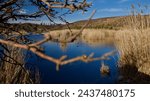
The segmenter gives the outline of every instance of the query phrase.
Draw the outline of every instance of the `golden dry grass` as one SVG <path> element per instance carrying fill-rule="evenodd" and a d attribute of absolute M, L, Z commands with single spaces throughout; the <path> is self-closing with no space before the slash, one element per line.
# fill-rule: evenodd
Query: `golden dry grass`
<path fill-rule="evenodd" d="M 127 30 L 121 30 L 116 33 L 118 39 L 121 39 L 119 40 L 121 41 L 117 42 L 117 46 L 120 53 L 120 63 L 122 66 L 125 65 L 129 65 L 134 67 L 134 66 L 138 68 L 138 71 L 142 72 L 146 74 L 150 75 L 150 66 L 149 68 L 150 64 L 150 39 L 149 41 L 150 33 L 149 34 L 150 30 L 150 29 L 144 29 L 143 31 L 135 29 L 129 29 Z"/>
<path fill-rule="evenodd" d="M 68 38 L 72 36 L 72 34 L 74 34 L 78 33 L 79 30 L 76 30 L 74 29 L 70 31 L 69 29 L 66 29 L 62 30 L 58 30 L 50 31 L 44 34 L 47 35 L 48 34 L 49 35 L 53 38 L 52 39 L 62 40 L 66 40 Z M 71 33 L 71 31 L 72 31 L 72 32 Z"/>
<path fill-rule="evenodd" d="M 111 40 L 115 38 L 115 35 L 116 31 L 114 30 L 96 29 L 84 29 L 81 35 L 80 36 L 81 40 L 88 43 L 101 43 L 103 41 L 107 41 L 105 40 L 109 41 L 113 41 Z M 51 31 L 45 34 L 46 36 L 47 34 L 51 35 L 52 39 L 63 40 L 65 40 L 70 37 L 79 32 L 79 30 L 75 29 L 70 30 L 73 32 L 69 32 L 71 31 L 67 29 L 63 30 L 59 30 Z"/>
<path fill-rule="evenodd" d="M 126 25 L 125 30 L 121 30 L 116 33 L 116 39 L 120 39 L 119 43 L 117 43 L 117 46 L 120 53 L 120 61 L 121 67 L 124 67 L 126 65 L 128 66 L 137 68 L 138 72 L 144 73 L 145 74 L 150 75 L 150 39 L 149 41 L 150 33 L 150 15 L 144 15 L 143 10 L 144 9 L 140 4 L 138 10 L 136 9 L 134 5 L 132 5 L 132 7 L 131 11 L 132 11 L 131 15 L 127 18 L 125 19 Z M 145 10 L 148 10 L 146 7 Z"/>
<path fill-rule="evenodd" d="M 6 55 L 4 55 L 3 59 L 5 59 L 1 61 L 0 68 L 0 83 L 10 84 L 11 83 L 33 83 L 30 77 L 30 75 L 29 71 L 25 69 L 24 64 L 24 55 L 22 49 L 20 49 L 13 47 L 6 47 L 10 50 L 8 54 L 8 52 L 5 52 Z"/>
<path fill-rule="evenodd" d="M 108 40 L 112 40 L 110 39 L 114 38 L 115 32 L 115 30 L 111 30 L 97 29 L 85 29 L 84 31 L 83 29 L 82 36 L 82 40 L 87 41 L 94 41 L 92 42 L 97 41 Z"/>

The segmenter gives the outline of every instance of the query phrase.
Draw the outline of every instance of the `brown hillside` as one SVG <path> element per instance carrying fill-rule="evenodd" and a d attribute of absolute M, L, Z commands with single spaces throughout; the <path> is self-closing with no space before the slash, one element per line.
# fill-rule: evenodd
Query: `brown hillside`
<path fill-rule="evenodd" d="M 119 29 L 119 28 L 124 26 L 125 24 L 125 20 L 124 22 L 125 18 L 126 17 L 109 17 L 107 18 L 103 18 L 93 19 L 91 20 L 89 26 L 88 24 L 87 28 L 94 28 L 109 29 Z M 73 28 L 77 28 L 78 29 L 82 27 L 86 22 L 86 20 L 82 20 L 84 21 L 78 21 L 70 24 L 70 27 Z"/>

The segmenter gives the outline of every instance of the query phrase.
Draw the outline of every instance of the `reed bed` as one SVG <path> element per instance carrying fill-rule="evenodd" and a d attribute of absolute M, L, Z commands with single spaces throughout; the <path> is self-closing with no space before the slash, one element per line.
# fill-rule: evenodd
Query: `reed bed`
<path fill-rule="evenodd" d="M 115 33 L 116 31 L 115 30 L 111 30 L 97 29 L 85 29 L 82 34 L 81 37 L 82 35 L 82 40 L 85 42 L 89 43 L 90 42 L 91 44 L 91 42 L 95 43 L 93 42 L 97 42 L 101 43 L 103 41 L 107 41 L 108 43 L 108 41 L 112 42 L 113 38 L 115 37 Z"/>
<path fill-rule="evenodd" d="M 117 38 L 121 39 L 118 43 L 117 41 L 117 46 L 120 53 L 120 62 L 121 66 L 123 66 L 127 65 L 132 67 L 136 67 L 138 70 L 139 71 L 144 73 L 150 75 L 150 66 L 149 68 L 150 64 L 150 39 L 149 41 L 150 33 L 149 34 L 150 30 L 150 29 L 146 29 L 141 32 L 141 30 L 136 30 L 138 29 L 132 30 L 134 29 L 129 29 L 127 30 L 122 30 L 118 31 L 116 35 L 117 35 Z"/>
<path fill-rule="evenodd" d="M 102 40 L 108 41 L 108 40 L 110 41 L 114 39 L 115 37 L 116 30 L 115 32 L 115 30 L 111 30 L 97 29 L 84 29 L 80 36 L 80 37 L 82 40 L 82 41 L 86 42 L 95 43 L 102 42 Z M 72 31 L 65 29 L 63 30 L 59 30 L 51 31 L 47 33 L 45 33 L 51 35 L 52 39 L 63 40 L 65 40 L 70 37 L 79 32 L 79 30 L 75 29 L 70 30 Z"/>
<path fill-rule="evenodd" d="M 52 39 L 61 40 L 67 40 L 67 38 L 68 38 L 79 32 L 79 30 L 73 29 L 74 30 L 65 29 L 63 30 L 59 30 L 51 31 L 45 34 L 45 35 L 48 34 L 50 35 Z"/>
<path fill-rule="evenodd" d="M 120 41 L 116 42 L 117 47 L 120 53 L 120 57 L 119 64 L 121 76 L 122 74 L 126 80 L 126 81 L 130 81 L 127 83 L 150 83 L 150 39 L 149 41 L 150 35 L 150 16 L 148 15 L 143 15 L 143 11 L 142 10 L 138 10 L 138 12 L 134 7 L 134 5 L 132 5 L 132 13 L 129 17 L 125 19 L 126 24 L 124 29 L 122 30 L 117 31 L 116 35 L 116 39 Z"/>
<path fill-rule="evenodd" d="M 25 65 L 24 58 L 25 57 L 23 53 L 22 49 L 20 49 L 13 47 L 8 47 L 6 48 L 10 51 L 8 52 L 9 51 L 4 51 L 5 55 L 3 55 L 3 60 L 1 60 L 0 69 L 0 83 L 10 84 L 15 83 L 20 83 L 18 84 L 22 83 L 24 84 L 25 83 L 33 83 L 33 81 L 31 79 L 29 70 L 25 69 Z"/>

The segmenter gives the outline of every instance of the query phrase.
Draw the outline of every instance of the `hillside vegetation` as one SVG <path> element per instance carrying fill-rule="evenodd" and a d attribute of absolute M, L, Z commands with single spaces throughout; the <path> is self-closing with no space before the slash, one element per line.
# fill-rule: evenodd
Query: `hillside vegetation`
<path fill-rule="evenodd" d="M 126 17 L 125 16 L 123 17 L 115 17 L 101 18 L 91 20 L 90 23 L 86 28 L 102 29 L 119 29 L 125 25 L 124 21 Z M 76 29 L 77 28 L 78 29 L 82 27 L 87 21 L 88 20 L 84 20 L 82 21 L 78 21 L 70 24 L 70 27 Z"/>
<path fill-rule="evenodd" d="M 79 21 L 67 24 L 69 25 L 67 26 L 68 25 L 62 24 L 49 25 L 39 24 L 28 23 L 24 23 L 10 24 L 14 26 L 14 30 L 27 32 L 27 33 L 31 32 L 38 33 L 43 33 L 48 31 L 59 30 L 68 29 L 68 26 L 72 29 L 78 29 L 82 28 L 82 26 L 88 21 L 86 20 L 81 20 L 83 21 Z M 112 29 L 117 30 L 122 28 L 123 26 L 124 28 L 125 22 L 126 21 L 124 21 L 126 17 L 110 17 L 108 18 L 103 18 L 93 19 L 89 22 L 91 23 L 87 25 L 86 28 L 101 29 Z"/>
<path fill-rule="evenodd" d="M 58 30 L 68 29 L 68 27 L 69 26 L 72 29 L 78 29 L 82 28 L 82 26 L 88 21 L 86 20 L 80 20 L 82 21 L 78 21 L 71 23 L 68 24 L 68 26 L 67 25 L 63 24 L 48 25 L 40 24 L 23 23 L 17 24 L 12 24 L 14 25 L 16 30 L 23 30 L 29 32 L 41 33 L 49 31 Z M 86 28 L 91 29 L 91 28 L 94 29 L 106 29 L 117 30 L 121 29 L 126 28 L 129 26 L 127 20 L 132 20 L 134 19 L 130 16 L 120 16 L 118 17 L 110 17 L 104 18 L 92 19 L 88 25 L 87 24 Z M 144 19 L 142 20 L 149 18 L 149 16 L 147 15 L 143 15 L 142 19 L 143 17 Z M 137 25 L 136 23 L 135 25 Z"/>

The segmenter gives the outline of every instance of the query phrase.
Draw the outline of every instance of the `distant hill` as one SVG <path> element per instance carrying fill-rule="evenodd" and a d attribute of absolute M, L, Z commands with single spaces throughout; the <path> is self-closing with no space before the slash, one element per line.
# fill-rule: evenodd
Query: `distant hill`
<path fill-rule="evenodd" d="M 13 24 L 15 29 L 18 30 L 23 30 L 27 32 L 41 33 L 54 30 L 58 30 L 67 29 L 69 25 L 70 28 L 74 29 L 78 29 L 82 28 L 82 26 L 88 21 L 86 20 L 80 20 L 82 21 L 78 21 L 71 23 L 69 23 L 67 27 L 67 25 L 64 24 L 52 25 L 35 24 L 27 23 L 23 23 Z M 86 28 L 103 29 L 114 29 L 116 30 L 124 27 L 127 26 L 127 22 L 130 22 L 132 18 L 133 17 L 127 16 L 120 16 L 118 17 L 110 17 L 104 18 L 92 19 L 88 25 L 87 24 Z M 145 20 L 148 16 L 150 19 L 150 16 L 148 15 L 145 15 L 143 16 Z M 136 18 L 137 21 L 139 19 L 140 21 L 140 16 L 137 20 Z"/>
<path fill-rule="evenodd" d="M 110 17 L 104 18 L 92 19 L 87 27 L 88 28 L 96 28 L 101 29 L 99 28 L 104 29 L 118 29 L 124 26 L 125 24 L 125 18 L 128 16 L 123 16 L 121 17 Z M 72 28 L 77 28 L 78 29 L 82 27 L 87 21 L 88 20 L 81 20 L 83 21 L 78 21 L 70 24 L 69 26 Z"/>
<path fill-rule="evenodd" d="M 90 28 L 103 29 L 119 29 L 125 25 L 125 18 L 127 17 L 123 16 L 125 17 L 121 16 L 123 17 L 110 17 L 104 18 L 92 19 L 86 28 Z M 15 24 L 12 25 L 14 25 L 14 29 L 18 31 L 19 30 L 23 30 L 27 32 L 41 33 L 44 32 L 51 30 L 58 30 L 65 29 L 69 28 L 67 26 L 63 24 L 53 25 L 43 25 L 39 24 L 27 23 L 19 23 Z M 79 29 L 88 21 L 86 20 L 83 20 L 75 22 L 69 24 L 69 27 L 73 29 Z"/>
<path fill-rule="evenodd" d="M 14 26 L 13 29 L 16 31 L 24 31 L 28 33 L 30 32 L 35 33 L 41 33 L 46 32 L 50 30 L 60 29 L 63 25 L 58 24 L 60 25 L 43 25 L 39 24 L 27 23 L 17 23 L 15 24 L 10 24 Z"/>
<path fill-rule="evenodd" d="M 145 27 L 150 27 L 150 23 L 149 25 L 148 20 L 150 20 L 150 15 L 143 15 L 139 14 L 136 16 L 126 16 L 110 17 L 104 18 L 92 19 L 88 25 L 87 28 L 91 28 L 102 29 L 119 29 L 127 26 L 131 24 L 131 20 L 133 22 L 134 20 L 134 24 L 137 23 L 138 23 L 138 26 L 140 26 L 140 24 L 145 24 Z M 68 25 L 71 27 L 72 28 L 78 29 L 82 27 L 87 21 L 88 20 L 84 20 L 80 21 L 74 22 Z"/>

